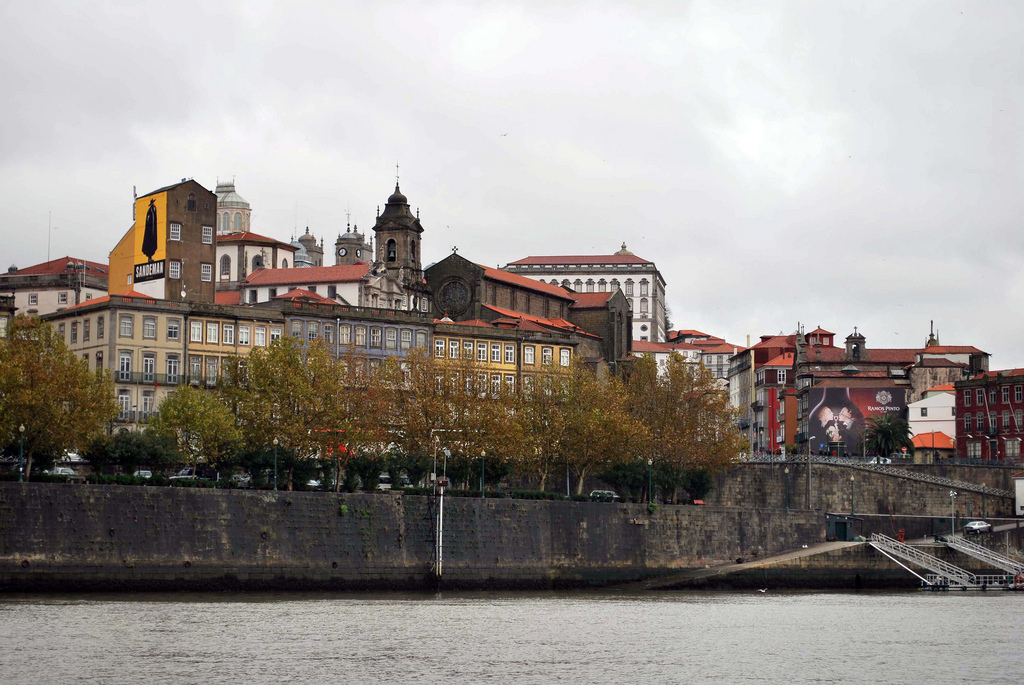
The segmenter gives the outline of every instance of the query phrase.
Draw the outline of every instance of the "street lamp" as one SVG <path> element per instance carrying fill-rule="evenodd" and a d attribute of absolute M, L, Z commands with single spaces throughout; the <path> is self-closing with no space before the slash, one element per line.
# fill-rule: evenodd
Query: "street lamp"
<path fill-rule="evenodd" d="M 790 508 L 790 502 L 789 481 L 788 476 L 789 472 L 788 465 L 784 470 L 785 477 L 786 497 L 786 509 L 789 510 Z"/>
<path fill-rule="evenodd" d="M 277 437 L 273 438 L 274 452 L 274 490 L 277 491 L 278 489 L 278 447 L 279 441 Z"/>
<path fill-rule="evenodd" d="M 486 451 L 482 449 L 481 454 L 482 463 L 481 466 L 481 498 L 485 500 L 485 465 Z"/>
<path fill-rule="evenodd" d="M 951 500 L 951 537 L 955 537 L 955 502 L 958 494 L 955 490 L 949 491 L 949 496 Z"/>
<path fill-rule="evenodd" d="M 649 469 L 648 497 L 648 502 L 649 504 L 653 502 L 652 470 L 653 459 L 649 457 L 647 461 Z"/>
<path fill-rule="evenodd" d="M 850 476 L 851 500 L 851 516 L 855 515 L 854 514 L 854 480 L 855 480 L 853 475 Z"/>
<path fill-rule="evenodd" d="M 23 423 L 18 428 L 20 436 L 19 461 L 19 482 L 24 482 L 24 434 L 26 429 Z"/>

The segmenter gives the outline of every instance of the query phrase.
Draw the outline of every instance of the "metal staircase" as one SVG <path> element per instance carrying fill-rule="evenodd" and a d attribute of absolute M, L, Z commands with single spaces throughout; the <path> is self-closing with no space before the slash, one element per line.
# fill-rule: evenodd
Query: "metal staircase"
<path fill-rule="evenodd" d="M 876 472 L 907 479 L 930 483 L 965 491 L 977 492 L 998 497 L 1015 498 L 1015 493 L 1011 491 L 922 473 L 917 473 L 885 464 L 871 464 L 863 461 L 845 458 L 831 457 L 815 457 L 814 462 L 831 463 L 850 467 L 865 471 Z"/>
<path fill-rule="evenodd" d="M 936 576 L 947 581 L 949 585 L 973 587 L 977 584 L 975 575 L 963 569 L 924 552 L 918 548 L 898 541 L 878 533 L 873 533 L 869 544 L 873 547 L 931 586 L 933 581 L 927 580 L 900 563 L 894 556 L 933 572 Z"/>
<path fill-rule="evenodd" d="M 1008 573 L 1012 575 L 1024 574 L 1024 563 L 994 551 L 986 547 L 969 541 L 961 537 L 944 537 L 943 540 L 949 547 Z"/>

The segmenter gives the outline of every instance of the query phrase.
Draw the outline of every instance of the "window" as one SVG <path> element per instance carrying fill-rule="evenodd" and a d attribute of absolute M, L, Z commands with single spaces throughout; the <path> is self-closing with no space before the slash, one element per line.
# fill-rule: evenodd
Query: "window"
<path fill-rule="evenodd" d="M 246 346 L 250 345 L 250 326 L 246 325 L 240 325 L 238 331 L 238 344 Z"/>
<path fill-rule="evenodd" d="M 972 417 L 970 414 L 966 414 L 963 419 L 965 432 L 970 432 L 972 429 Z"/>
<path fill-rule="evenodd" d="M 467 360 L 472 360 L 474 355 L 474 343 L 471 341 L 464 341 L 463 346 L 463 358 Z"/>
<path fill-rule="evenodd" d="M 505 384 L 507 392 L 512 393 L 515 391 L 515 376 L 507 373 L 504 377 Z"/>
<path fill-rule="evenodd" d="M 68 294 L 65 292 L 59 292 L 58 295 L 58 304 L 62 304 L 66 305 L 68 302 Z"/>
<path fill-rule="evenodd" d="M 270 332 L 270 341 L 273 342 L 280 339 L 282 334 L 282 329 L 279 327 L 271 327 Z"/>
<path fill-rule="evenodd" d="M 380 348 L 381 346 L 382 329 L 378 327 L 371 327 L 370 332 L 370 346 L 374 348 Z"/>
<path fill-rule="evenodd" d="M 412 346 L 412 330 L 401 330 L 401 349 L 406 350 L 410 349 Z"/>
<path fill-rule="evenodd" d="M 200 382 L 202 375 L 202 357 L 193 355 L 189 357 L 189 382 L 196 384 Z"/>
<path fill-rule="evenodd" d="M 317 286 L 313 285 L 308 285 L 306 289 L 315 294 L 317 293 Z"/>
<path fill-rule="evenodd" d="M 501 380 L 502 378 L 500 374 L 491 374 L 491 390 L 494 395 L 500 394 L 501 388 Z"/>
<path fill-rule="evenodd" d="M 127 382 L 131 380 L 132 362 L 132 352 L 123 351 L 119 353 L 118 381 Z"/>
<path fill-rule="evenodd" d="M 982 406 L 984 402 L 984 392 L 982 388 L 977 388 L 975 394 L 976 403 L 978 406 Z"/>
<path fill-rule="evenodd" d="M 1001 403 L 1009 403 L 1009 389 L 1008 385 L 1001 388 Z"/>
<path fill-rule="evenodd" d="M 118 418 L 121 420 L 128 420 L 131 415 L 131 398 L 130 391 L 126 390 L 120 390 L 118 396 L 118 404 L 119 414 Z"/>
<path fill-rule="evenodd" d="M 334 285 L 328 285 L 327 290 L 327 294 L 328 298 L 335 299 L 337 296 L 337 287 Z"/>
<path fill-rule="evenodd" d="M 423 298 L 420 303 L 420 309 L 423 313 L 428 311 L 429 303 L 427 299 Z"/>
<path fill-rule="evenodd" d="M 389 239 L 386 244 L 386 261 L 390 262 L 394 262 L 397 258 L 397 254 L 396 241 L 393 239 Z"/>
<path fill-rule="evenodd" d="M 34 306 L 38 305 L 38 294 L 29 294 L 28 299 L 28 303 L 30 306 Z"/>
<path fill-rule="evenodd" d="M 500 363 L 502 358 L 501 353 L 501 345 L 492 343 L 491 346 L 491 350 L 490 361 L 496 363 Z"/>
<path fill-rule="evenodd" d="M 446 344 L 444 339 L 435 338 L 435 356 L 442 359 L 445 355 Z"/>
<path fill-rule="evenodd" d="M 266 327 L 260 326 L 256 326 L 254 330 L 254 346 L 265 347 L 267 343 L 266 334 Z"/>
<path fill-rule="evenodd" d="M 459 357 L 460 344 L 458 340 L 449 340 L 449 357 L 454 359 Z"/>
<path fill-rule="evenodd" d="M 142 361 L 142 382 L 147 383 L 151 383 L 155 381 L 156 369 L 156 359 L 155 355 L 151 353 L 143 354 Z"/>
<path fill-rule="evenodd" d="M 920 414 L 921 418 L 924 418 L 928 416 L 928 408 L 926 407 L 921 407 L 920 410 Z"/>
<path fill-rule="evenodd" d="M 967 457 L 974 459 L 981 459 L 981 441 L 971 441 L 967 443 Z"/>
<path fill-rule="evenodd" d="M 1017 385 L 1019 386 L 1015 386 L 1014 393 L 1014 401 L 1019 402 L 1024 401 L 1024 386 Z"/>
<path fill-rule="evenodd" d="M 209 386 L 215 385 L 218 377 L 218 357 L 206 357 L 206 384 Z"/>
<path fill-rule="evenodd" d="M 204 282 L 212 282 L 212 264 L 206 263 L 201 264 L 201 280 Z"/>
<path fill-rule="evenodd" d="M 645 279 L 640 281 L 640 296 L 649 295 L 649 282 Z"/>
<path fill-rule="evenodd" d="M 105 325 L 105 319 L 103 315 L 102 315 L 97 318 L 96 335 L 98 340 L 104 339 Z"/>
<path fill-rule="evenodd" d="M 600 279 L 598 282 L 598 292 L 607 292 L 607 281 L 604 279 Z"/>
<path fill-rule="evenodd" d="M 181 241 L 181 224 L 175 223 L 171 223 L 169 227 L 169 241 Z"/>
<path fill-rule="evenodd" d="M 505 345 L 504 350 L 504 362 L 507 364 L 515 364 L 515 347 L 512 345 Z"/>
<path fill-rule="evenodd" d="M 207 344 L 217 344 L 219 336 L 219 324 L 214 322 L 207 322 L 206 339 Z"/>
<path fill-rule="evenodd" d="M 90 339 L 90 320 L 86 318 L 83 322 L 83 342 L 88 342 Z"/>
<path fill-rule="evenodd" d="M 990 387 L 988 392 L 989 398 L 989 402 L 993 404 L 997 402 L 997 390 L 995 386 Z"/>
<path fill-rule="evenodd" d="M 358 347 L 366 347 L 366 326 L 355 326 L 355 345 Z"/>
<path fill-rule="evenodd" d="M 132 315 L 120 315 L 120 337 L 125 337 L 129 338 L 133 337 L 134 321 Z"/>
<path fill-rule="evenodd" d="M 1024 429 L 1024 425 L 1022 425 L 1022 421 L 1024 421 L 1024 411 L 1018 409 L 1014 413 L 1015 430 L 1020 431 Z"/>
<path fill-rule="evenodd" d="M 339 326 L 339 343 L 344 344 L 350 344 L 351 340 L 351 328 L 349 324 Z"/>
<path fill-rule="evenodd" d="M 990 429 L 995 429 L 998 427 L 997 420 L 997 416 L 996 412 L 989 412 L 989 425 L 988 423 Z"/>
<path fill-rule="evenodd" d="M 168 355 L 166 361 L 166 383 L 169 385 L 175 385 L 179 382 L 180 368 L 180 358 L 176 355 Z"/>
<path fill-rule="evenodd" d="M 291 323 L 291 331 L 290 336 L 296 338 L 301 338 L 303 331 L 303 325 L 301 321 L 297 320 L 293 320 Z"/>
<path fill-rule="evenodd" d="M 196 198 L 196 193 L 190 192 L 187 198 L 186 208 L 188 212 L 195 212 L 197 207 Z"/>
<path fill-rule="evenodd" d="M 978 430 L 984 430 L 985 426 L 984 421 L 984 415 L 981 411 L 976 414 L 976 426 Z"/>
<path fill-rule="evenodd" d="M 221 257 L 220 264 L 220 272 L 221 280 L 230 280 L 231 264 L 231 260 L 229 256 L 225 254 Z"/>
<path fill-rule="evenodd" d="M 963 390 L 963 402 L 964 406 L 971 406 L 971 401 L 972 395 L 970 390 Z"/>
<path fill-rule="evenodd" d="M 564 349 L 564 348 L 560 350 L 560 365 L 564 367 L 569 366 L 570 362 L 570 357 L 571 353 L 569 349 Z"/>
<path fill-rule="evenodd" d="M 1010 420 L 1010 413 L 1007 409 L 1002 412 L 1002 428 L 1005 430 L 1009 430 L 1012 428 Z"/>
<path fill-rule="evenodd" d="M 168 265 L 168 274 L 170 279 L 180 279 L 181 275 L 180 273 L 181 265 L 180 261 L 170 261 Z"/>
<path fill-rule="evenodd" d="M 326 342 L 334 344 L 334 325 L 324 323 L 324 338 Z"/>
<path fill-rule="evenodd" d="M 595 284 L 593 280 L 589 278 L 586 284 L 586 292 L 591 293 L 595 291 Z"/>
<path fill-rule="evenodd" d="M 155 317 L 143 317 L 143 339 L 156 339 L 157 335 L 157 321 Z"/>
<path fill-rule="evenodd" d="M 222 339 L 223 344 L 228 345 L 234 345 L 234 326 L 230 324 L 223 324 Z"/>
<path fill-rule="evenodd" d="M 71 333 L 71 338 L 70 343 L 77 343 L 78 339 L 78 322 L 72 322 L 70 327 Z"/>
<path fill-rule="evenodd" d="M 95 356 L 96 358 L 96 371 L 102 371 L 103 367 L 103 351 L 98 351 Z"/>
<path fill-rule="evenodd" d="M 213 244 L 213 236 L 214 230 L 212 226 L 202 226 L 202 240 L 203 244 Z"/>
<path fill-rule="evenodd" d="M 148 391 L 143 391 L 142 410 L 142 419 L 146 419 L 153 413 L 154 407 L 154 392 L 150 390 Z"/>
<path fill-rule="evenodd" d="M 535 350 L 534 346 L 530 345 L 528 346 L 524 346 L 523 351 L 523 363 L 527 365 L 534 365 L 535 361 L 534 360 Z"/>
<path fill-rule="evenodd" d="M 180 320 L 176 319 L 167 319 L 167 331 L 166 336 L 168 341 L 176 341 L 180 339 Z"/>
<path fill-rule="evenodd" d="M 487 361 L 487 343 L 477 343 L 477 361 L 483 362 Z"/>
<path fill-rule="evenodd" d="M 190 342 L 202 343 L 202 338 L 203 326 L 201 321 L 192 321 L 190 327 Z"/>
<path fill-rule="evenodd" d="M 542 365 L 551 365 L 553 362 L 553 347 L 542 347 Z"/>
<path fill-rule="evenodd" d="M 1021 440 L 1016 438 L 1014 439 L 1010 439 L 1005 442 L 1005 458 L 1019 459 L 1020 455 L 1020 448 Z"/>
<path fill-rule="evenodd" d="M 583 281 L 580 279 L 576 279 L 573 285 L 574 292 L 583 292 Z"/>
<path fill-rule="evenodd" d="M 781 369 L 777 371 L 777 383 L 785 385 L 787 377 L 787 369 Z"/>
<path fill-rule="evenodd" d="M 397 349 L 397 338 L 398 330 L 391 328 L 385 329 L 385 349 L 389 349 L 392 350 Z"/>
<path fill-rule="evenodd" d="M 308 322 L 307 327 L 307 342 L 313 342 L 319 338 L 319 322 Z"/>
<path fill-rule="evenodd" d="M 648 301 L 645 297 L 640 300 L 640 310 L 641 314 L 646 314 L 649 310 L 649 306 Z"/>
<path fill-rule="evenodd" d="M 625 284 L 625 293 L 627 296 L 631 296 L 634 294 L 633 283 L 632 279 L 628 279 Z"/>
<path fill-rule="evenodd" d="M 60 323 L 58 326 L 58 332 L 60 336 L 60 337 L 64 338 L 66 335 L 66 327 L 64 323 Z"/>

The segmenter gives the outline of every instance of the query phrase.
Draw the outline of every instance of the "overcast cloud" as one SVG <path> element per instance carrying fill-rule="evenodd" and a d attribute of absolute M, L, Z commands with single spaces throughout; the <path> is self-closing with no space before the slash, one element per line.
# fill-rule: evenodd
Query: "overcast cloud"
<path fill-rule="evenodd" d="M 133 184 L 141 194 L 190 176 L 212 190 L 218 178 L 236 178 L 238 192 L 253 204 L 253 231 L 286 240 L 305 226 L 331 244 L 347 218 L 367 230 L 393 188 L 397 161 L 403 191 L 422 213 L 425 264 L 443 258 L 456 245 L 463 256 L 492 266 L 535 254 L 611 253 L 624 241 L 637 254 L 655 261 L 666 279 L 674 327 L 700 329 L 743 345 L 747 337 L 820 325 L 845 337 L 857 325 L 872 347 L 920 347 L 934 318 L 944 344 L 973 344 L 993 354 L 993 369 L 1024 365 L 1022 248 L 1022 13 L 1020 2 L 668 2 L 639 9 L 628 4 L 476 3 L 27 3 L 3 1 L 0 125 L 0 261 L 24 266 L 45 260 L 48 210 L 54 226 L 52 252 L 103 261 L 131 222 Z"/>

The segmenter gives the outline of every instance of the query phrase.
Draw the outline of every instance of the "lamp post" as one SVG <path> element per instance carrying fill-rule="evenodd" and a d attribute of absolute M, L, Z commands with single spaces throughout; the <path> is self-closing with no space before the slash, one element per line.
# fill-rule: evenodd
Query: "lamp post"
<path fill-rule="evenodd" d="M 955 537 L 955 502 L 958 494 L 955 490 L 949 491 L 949 496 L 951 500 L 951 537 Z"/>
<path fill-rule="evenodd" d="M 279 441 L 277 437 L 273 438 L 274 452 L 274 490 L 277 491 L 278 489 L 278 447 Z"/>
<path fill-rule="evenodd" d="M 648 497 L 648 502 L 649 504 L 653 502 L 653 494 L 652 475 L 653 459 L 648 458 L 647 462 L 649 469 Z"/>
<path fill-rule="evenodd" d="M 789 510 L 790 508 L 790 502 L 789 481 L 788 477 L 789 471 L 788 466 L 784 468 L 785 482 L 785 493 L 786 509 Z"/>
<path fill-rule="evenodd" d="M 485 465 L 486 451 L 482 449 L 481 456 L 482 461 L 481 468 L 481 498 L 485 500 Z"/>
<path fill-rule="evenodd" d="M 24 424 L 20 424 L 18 429 L 20 436 L 19 461 L 19 482 L 24 482 L 24 434 L 26 429 Z"/>
<path fill-rule="evenodd" d="M 851 501 L 851 516 L 855 515 L 854 514 L 854 479 L 855 481 L 853 474 L 850 477 Z"/>

